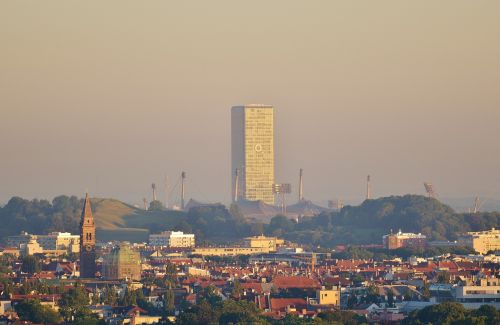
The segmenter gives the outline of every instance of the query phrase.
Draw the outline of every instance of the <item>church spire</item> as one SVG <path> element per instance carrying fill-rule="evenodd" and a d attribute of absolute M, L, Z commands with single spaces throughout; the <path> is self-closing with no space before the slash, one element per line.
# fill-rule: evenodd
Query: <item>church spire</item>
<path fill-rule="evenodd" d="M 88 192 L 87 191 L 82 212 L 81 219 L 81 223 L 83 224 L 87 219 L 91 219 L 93 224 L 93 218 L 90 199 Z"/>
<path fill-rule="evenodd" d="M 95 258 L 96 260 L 95 251 L 95 244 L 96 240 L 95 235 L 95 226 L 93 217 L 92 213 L 90 197 L 87 191 L 85 198 L 84 205 L 82 210 L 80 228 L 80 276 L 83 278 L 91 278 L 95 277 L 96 267 Z"/>

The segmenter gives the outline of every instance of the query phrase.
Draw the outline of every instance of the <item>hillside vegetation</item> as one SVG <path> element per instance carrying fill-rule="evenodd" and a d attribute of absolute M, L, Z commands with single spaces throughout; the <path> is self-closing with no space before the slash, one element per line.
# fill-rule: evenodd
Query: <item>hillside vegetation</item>
<path fill-rule="evenodd" d="M 426 235 L 432 240 L 455 240 L 459 234 L 468 231 L 478 231 L 500 226 L 500 213 L 459 214 L 437 200 L 415 195 L 389 197 L 366 201 L 359 206 L 347 206 L 339 212 L 324 213 L 314 217 L 306 218 L 298 223 L 283 216 L 275 216 L 268 225 L 261 223 L 247 223 L 235 205 L 228 209 L 222 205 L 200 206 L 185 212 L 156 209 L 149 211 L 139 209 L 114 199 L 92 199 L 93 211 L 97 227 L 97 238 L 102 241 L 125 240 L 136 242 L 146 241 L 149 234 L 171 229 L 195 233 L 198 243 L 218 243 L 231 242 L 250 235 L 266 234 L 282 237 L 300 243 L 330 247 L 340 244 L 357 244 L 380 243 L 382 235 L 392 231 L 398 231 L 422 233 Z M 78 234 L 79 223 L 83 200 L 76 197 L 58 196 L 50 202 L 45 200 L 27 200 L 14 196 L 0 211 L 0 240 L 4 241 L 6 236 L 17 234 L 22 231 L 38 234 L 43 234 L 52 231 L 66 231 Z"/>
<path fill-rule="evenodd" d="M 499 212 L 470 214 L 458 214 L 451 208 L 434 199 L 416 195 L 407 195 L 405 196 L 395 196 L 365 201 L 359 206 L 347 206 L 339 212 L 324 213 L 318 216 L 304 220 L 298 223 L 283 217 L 276 217 L 272 219 L 266 233 L 277 235 L 295 241 L 317 245 L 328 246 L 347 243 L 356 244 L 381 243 L 383 235 L 392 231 L 396 232 L 400 229 L 405 232 L 412 232 L 425 234 L 431 240 L 456 240 L 460 234 L 469 231 L 480 231 L 500 226 L 500 216 Z"/>

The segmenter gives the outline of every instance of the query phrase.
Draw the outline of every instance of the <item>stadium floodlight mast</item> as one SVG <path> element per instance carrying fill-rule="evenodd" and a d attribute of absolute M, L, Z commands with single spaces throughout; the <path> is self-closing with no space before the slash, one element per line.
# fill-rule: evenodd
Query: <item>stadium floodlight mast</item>
<path fill-rule="evenodd" d="M 286 216 L 286 208 L 285 195 L 291 193 L 291 184 L 287 183 L 284 183 L 280 184 L 273 184 L 273 193 L 281 196 L 281 202 L 282 214 Z"/>

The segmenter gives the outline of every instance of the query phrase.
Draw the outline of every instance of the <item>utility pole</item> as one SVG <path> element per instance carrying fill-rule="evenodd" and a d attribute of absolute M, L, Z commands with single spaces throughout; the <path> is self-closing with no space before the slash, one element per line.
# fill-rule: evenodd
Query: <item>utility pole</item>
<path fill-rule="evenodd" d="M 181 210 L 184 210 L 185 206 L 185 185 L 186 173 L 183 171 L 181 174 Z"/>
<path fill-rule="evenodd" d="M 165 208 L 168 209 L 169 207 L 169 195 L 168 180 L 168 176 L 165 176 Z"/>
<path fill-rule="evenodd" d="M 153 201 L 156 201 L 157 200 L 156 189 L 156 184 L 154 183 L 153 182 L 151 186 L 152 186 Z"/>
<path fill-rule="evenodd" d="M 367 177 L 367 182 L 366 195 L 366 199 L 369 200 L 372 198 L 372 193 L 371 182 L 371 178 L 369 174 Z"/>
<path fill-rule="evenodd" d="M 240 169 L 236 168 L 235 172 L 235 176 L 234 193 L 233 201 L 235 204 L 238 200 L 239 190 L 239 170 Z"/>
<path fill-rule="evenodd" d="M 303 191 L 303 170 L 304 169 L 300 168 L 299 175 L 299 202 L 304 200 Z"/>

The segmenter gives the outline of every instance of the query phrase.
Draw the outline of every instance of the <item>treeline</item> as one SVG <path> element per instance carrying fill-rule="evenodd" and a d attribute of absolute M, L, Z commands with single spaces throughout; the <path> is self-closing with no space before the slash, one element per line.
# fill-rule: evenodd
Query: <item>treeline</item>
<path fill-rule="evenodd" d="M 500 212 L 468 214 L 457 213 L 451 208 L 434 199 L 416 195 L 407 195 L 405 196 L 395 196 L 366 201 L 359 206 L 346 206 L 339 212 L 323 213 L 315 217 L 304 218 L 299 222 L 280 216 L 274 217 L 266 228 L 266 234 L 271 235 L 282 236 L 289 240 L 317 246 L 328 247 L 341 244 L 358 244 L 381 243 L 383 235 L 392 231 L 396 232 L 400 229 L 404 232 L 424 233 L 431 240 L 456 240 L 461 233 L 472 231 L 481 231 L 500 226 Z"/>
<path fill-rule="evenodd" d="M 165 224 L 152 224 L 146 227 L 153 233 L 172 228 L 195 234 L 199 243 L 216 243 L 231 242 L 246 236 L 263 234 L 281 237 L 296 242 L 314 246 L 331 247 L 341 244 L 358 244 L 381 243 L 382 236 L 392 230 L 396 232 L 400 229 L 405 232 L 423 233 L 431 240 L 456 240 L 459 234 L 469 231 L 480 231 L 500 226 L 500 212 L 468 214 L 461 214 L 434 199 L 416 195 L 389 197 L 366 201 L 359 206 L 346 206 L 339 212 L 326 212 L 314 217 L 303 218 L 298 222 L 283 216 L 275 216 L 269 224 L 247 222 L 235 204 L 228 209 L 222 204 L 194 207 L 186 213 L 178 212 L 173 216 L 171 211 L 166 212 L 160 211 L 145 212 L 140 218 L 147 218 L 148 213 L 165 213 Z M 23 231 L 38 234 L 47 233 L 51 231 L 67 231 L 77 234 L 83 201 L 74 196 L 58 196 L 50 202 L 46 200 L 27 200 L 14 196 L 0 211 L 0 240 Z"/>
<path fill-rule="evenodd" d="M 73 196 L 69 197 L 64 195 L 54 198 L 51 203 L 47 200 L 28 200 L 17 197 L 12 197 L 4 207 L 0 208 L 0 240 L 5 240 L 6 236 L 18 234 L 22 231 L 37 234 L 44 234 L 53 231 L 60 231 L 78 233 L 80 219 L 80 215 L 83 205 L 83 200 Z"/>

